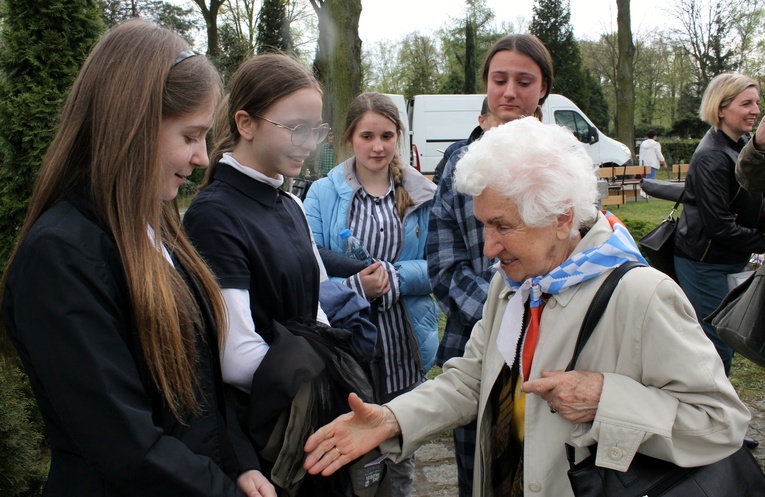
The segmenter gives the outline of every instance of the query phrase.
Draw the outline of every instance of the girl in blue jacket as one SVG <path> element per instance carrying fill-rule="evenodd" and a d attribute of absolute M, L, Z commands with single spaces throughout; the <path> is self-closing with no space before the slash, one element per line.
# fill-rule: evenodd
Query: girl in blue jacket
<path fill-rule="evenodd" d="M 435 185 L 414 169 L 403 164 L 396 149 L 403 129 L 395 104 L 386 96 L 373 92 L 357 96 L 348 108 L 342 143 L 353 150 L 354 156 L 332 169 L 327 176 L 312 185 L 304 204 L 310 227 L 318 247 L 342 253 L 346 248 L 338 233 L 347 227 L 365 246 L 375 262 L 349 278 L 337 278 L 367 298 L 376 309 L 376 324 L 378 328 L 378 346 L 382 353 L 381 401 L 385 402 L 418 385 L 433 364 L 438 341 L 437 332 L 438 310 L 432 297 L 425 258 L 425 251 L 430 205 L 435 189 Z M 414 458 L 391 468 L 393 495 L 410 495 L 413 478 Z"/>

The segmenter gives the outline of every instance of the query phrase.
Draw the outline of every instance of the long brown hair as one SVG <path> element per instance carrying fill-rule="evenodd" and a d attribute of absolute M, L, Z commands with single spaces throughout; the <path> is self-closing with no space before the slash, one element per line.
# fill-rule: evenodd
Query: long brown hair
<path fill-rule="evenodd" d="M 87 188 L 101 221 L 114 238 L 125 271 L 141 346 L 154 382 L 163 395 L 174 415 L 180 420 L 185 412 L 201 410 L 197 396 L 195 328 L 203 326 L 200 310 L 186 284 L 149 239 L 147 232 L 149 226 L 200 285 L 211 307 L 222 341 L 225 324 L 223 301 L 213 276 L 183 233 L 176 203 L 160 201 L 160 129 L 163 118 L 191 114 L 222 95 L 220 77 L 210 62 L 202 56 L 193 56 L 176 63 L 176 57 L 190 47 L 183 39 L 170 31 L 143 20 L 130 20 L 112 29 L 96 44 L 81 69 L 63 108 L 56 134 L 44 158 L 19 239 L 23 240 L 39 217 L 76 184 Z M 18 244 L 4 273 L 2 289 L 18 249 Z"/>
<path fill-rule="evenodd" d="M 211 155 L 211 164 L 206 173 L 203 189 L 213 181 L 217 164 L 225 152 L 231 152 L 238 143 L 240 136 L 235 118 L 236 112 L 243 110 L 251 116 L 265 114 L 270 107 L 283 98 L 301 89 L 313 88 L 323 94 L 321 86 L 312 73 L 297 58 L 281 53 L 262 53 L 246 60 L 239 66 L 229 81 L 229 92 L 219 106 L 213 131 L 214 145 Z"/>
<path fill-rule="evenodd" d="M 505 51 L 515 51 L 531 58 L 537 65 L 540 69 L 543 80 L 546 84 L 547 91 L 543 97 L 539 100 L 539 104 L 534 116 L 541 120 L 541 111 L 540 107 L 544 102 L 551 91 L 554 81 L 554 74 L 551 56 L 545 45 L 535 35 L 529 34 L 509 34 L 497 41 L 490 49 L 485 60 L 482 73 L 482 79 L 484 86 L 488 86 L 488 79 L 491 60 L 498 52 Z"/>
<path fill-rule="evenodd" d="M 404 129 L 399 116 L 398 108 L 390 98 L 378 92 L 367 92 L 359 95 L 352 101 L 346 113 L 345 130 L 342 136 L 342 141 L 345 145 L 351 141 L 357 125 L 364 115 L 369 111 L 382 116 L 394 123 L 399 139 Z M 414 204 L 402 182 L 404 165 L 397 150 L 389 166 L 394 182 L 397 213 L 403 219 L 406 208 Z"/>

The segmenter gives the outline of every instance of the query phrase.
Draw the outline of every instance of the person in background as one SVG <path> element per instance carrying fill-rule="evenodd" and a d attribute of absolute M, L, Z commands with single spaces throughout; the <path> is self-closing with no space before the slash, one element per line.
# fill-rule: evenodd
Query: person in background
<path fill-rule="evenodd" d="M 661 167 L 666 167 L 665 159 L 661 151 L 661 144 L 656 140 L 657 134 L 655 130 L 651 129 L 646 132 L 646 139 L 640 144 L 639 151 L 639 157 L 640 165 L 650 166 L 650 171 L 645 177 L 649 179 L 654 179 L 658 171 Z M 647 198 L 647 194 L 641 190 L 640 194 L 642 198 Z"/>
<path fill-rule="evenodd" d="M 328 134 L 329 128 L 322 120 L 322 90 L 314 75 L 296 59 L 282 54 L 260 54 L 244 61 L 229 80 L 229 93 L 220 107 L 214 131 L 215 143 L 204 184 L 184 215 L 183 222 L 191 240 L 211 267 L 221 287 L 227 311 L 228 331 L 222 358 L 223 381 L 235 387 L 238 399 L 247 398 L 256 388 L 262 392 L 264 403 L 274 403 L 270 395 L 275 393 L 253 379 L 271 350 L 274 322 L 282 324 L 295 319 L 322 320 L 319 304 L 319 289 L 322 270 L 306 218 L 298 199 L 280 188 L 285 178 L 299 176 L 304 160 Z M 270 438 L 272 425 L 253 434 L 249 418 L 243 421 L 250 437 Z M 312 495 L 314 480 L 300 486 L 300 495 Z M 285 369 L 300 366 L 284 364 Z"/>
<path fill-rule="evenodd" d="M 212 274 L 188 241 L 180 225 L 175 198 L 179 188 L 195 168 L 208 166 L 206 139 L 222 89 L 219 75 L 207 59 L 194 53 L 180 36 L 146 21 L 130 20 L 111 29 L 94 47 L 80 71 L 63 108 L 58 129 L 44 159 L 17 245 L 6 269 L 2 287 L 3 327 L 19 354 L 42 413 L 51 447 L 51 461 L 45 496 L 276 497 L 274 488 L 261 473 L 256 453 L 239 428 L 233 408 L 224 398 L 218 347 L 225 331 L 224 303 Z"/>
<path fill-rule="evenodd" d="M 730 373 L 733 350 L 720 339 L 714 327 L 702 320 L 716 309 L 728 292 L 727 275 L 744 270 L 752 253 L 765 253 L 765 235 L 762 231 L 763 195 L 745 191 L 735 178 L 735 164 L 759 113 L 759 88 L 756 81 L 742 74 L 725 73 L 714 77 L 705 90 L 699 112 L 701 119 L 712 126 L 701 140 L 691 159 L 683 194 L 683 207 L 675 234 L 675 267 L 679 283 L 693 305 L 703 329 L 716 348 L 725 366 L 726 375 Z"/>
<path fill-rule="evenodd" d="M 403 129 L 396 106 L 388 97 L 376 92 L 357 95 L 348 108 L 342 143 L 353 151 L 354 156 L 331 170 L 327 177 L 316 182 L 309 191 L 305 204 L 306 213 L 318 247 L 340 253 L 346 248 L 338 233 L 346 227 L 361 241 L 375 261 L 372 266 L 344 280 L 346 284 L 375 304 L 378 341 L 381 345 L 383 362 L 381 400 L 386 402 L 420 384 L 433 363 L 438 341 L 437 327 L 439 314 L 432 296 L 424 258 L 430 206 L 435 186 L 415 169 L 402 163 L 397 148 Z M 413 489 L 415 459 L 413 455 L 394 465 L 389 461 L 393 497 L 411 496 Z"/>
<path fill-rule="evenodd" d="M 437 185 L 440 181 L 447 163 L 452 154 L 458 150 L 468 145 L 481 137 L 484 131 L 490 129 L 500 123 L 489 111 L 488 100 L 486 96 L 483 100 L 480 114 L 478 117 L 478 125 L 474 129 L 466 140 L 460 140 L 453 143 L 445 150 L 442 158 L 436 166 L 434 175 L 432 181 Z"/>
<path fill-rule="evenodd" d="M 474 196 L 474 213 L 485 225 L 485 255 L 499 260 L 482 317 L 474 329 L 463 356 L 450 359 L 439 376 L 381 406 L 363 403 L 354 395 L 348 396 L 352 411 L 316 431 L 307 441 L 305 468 L 311 473 L 329 474 L 378 445 L 396 461 L 432 437 L 477 418 L 478 432 L 473 497 L 509 496 L 572 497 L 564 443 L 577 447 L 577 461 L 590 454 L 587 447 L 597 443 L 596 465 L 625 472 L 637 452 L 690 467 L 716 462 L 739 450 L 750 416 L 726 376 L 720 359 L 699 326 L 694 310 L 680 288 L 668 276 L 649 266 L 635 268 L 623 275 L 594 331 L 579 356 L 575 370 L 563 372 L 573 355 L 583 318 L 596 293 L 613 269 L 631 260 L 645 263 L 630 233 L 614 216 L 596 210 L 598 191 L 590 157 L 569 130 L 528 117 L 496 127 L 471 145 L 456 169 L 457 190 Z"/>
<path fill-rule="evenodd" d="M 661 145 L 656 138 L 658 136 L 655 130 L 651 129 L 647 131 L 646 138 L 641 144 L 639 148 L 639 158 L 641 165 L 650 166 L 651 170 L 646 177 L 650 179 L 655 178 L 658 170 L 662 167 L 666 167 L 666 162 L 661 150 Z"/>
<path fill-rule="evenodd" d="M 321 178 L 325 177 L 334 166 L 335 168 L 334 141 L 333 132 L 330 130 L 328 135 L 326 141 L 322 142 L 319 148 L 316 164 L 316 169 L 318 177 Z"/>
<path fill-rule="evenodd" d="M 429 223 L 429 236 L 427 250 L 428 272 L 434 295 L 447 318 L 444 334 L 438 349 L 436 362 L 440 367 L 450 358 L 462 355 L 473 328 L 480 318 L 493 272 L 492 261 L 483 254 L 484 243 L 483 224 L 473 216 L 473 197 L 454 191 L 454 172 L 457 162 L 467 149 L 463 147 L 450 156 L 434 198 Z M 482 77 L 487 89 L 486 99 L 491 118 L 484 121 L 492 126 L 499 123 L 506 123 L 525 116 L 534 116 L 541 120 L 541 105 L 547 97 L 553 84 L 553 68 L 550 54 L 542 42 L 531 34 L 512 34 L 502 38 L 491 48 L 484 64 Z M 476 428 L 474 423 L 454 430 L 455 449 L 458 467 L 460 497 L 471 495 Z"/>

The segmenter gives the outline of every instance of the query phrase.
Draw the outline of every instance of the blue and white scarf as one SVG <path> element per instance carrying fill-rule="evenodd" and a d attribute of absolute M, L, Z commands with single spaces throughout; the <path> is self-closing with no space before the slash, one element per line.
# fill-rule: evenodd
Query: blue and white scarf
<path fill-rule="evenodd" d="M 611 222 L 613 233 L 604 244 L 574 254 L 568 259 L 545 275 L 530 278 L 521 283 L 510 280 L 499 267 L 497 262 L 497 267 L 505 282 L 515 293 L 508 303 L 497 338 L 497 347 L 508 365 L 512 368 L 516 355 L 516 350 L 523 326 L 524 305 L 528 299 L 530 307 L 539 307 L 543 294 L 559 294 L 581 283 L 594 278 L 628 261 L 636 261 L 647 265 L 629 231 L 611 213 L 605 212 L 606 217 L 612 217 L 616 222 Z"/>

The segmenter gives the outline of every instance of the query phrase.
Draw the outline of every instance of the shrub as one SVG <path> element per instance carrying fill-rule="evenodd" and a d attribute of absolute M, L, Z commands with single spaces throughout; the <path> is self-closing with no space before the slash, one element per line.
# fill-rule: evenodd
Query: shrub
<path fill-rule="evenodd" d="M 49 452 L 45 444 L 43 433 L 43 423 L 30 388 L 27 377 L 13 362 L 0 356 L 0 495 L 14 497 L 41 495 L 47 476 L 49 462 Z"/>
<path fill-rule="evenodd" d="M 680 163 L 689 163 L 690 159 L 699 143 L 700 140 L 694 139 L 687 139 L 683 140 L 661 141 L 662 151 L 668 165 Z"/>

